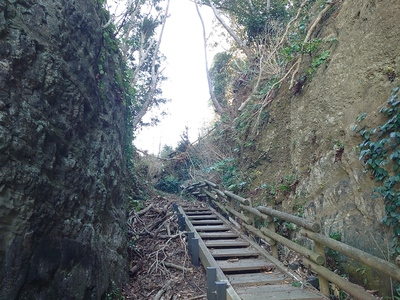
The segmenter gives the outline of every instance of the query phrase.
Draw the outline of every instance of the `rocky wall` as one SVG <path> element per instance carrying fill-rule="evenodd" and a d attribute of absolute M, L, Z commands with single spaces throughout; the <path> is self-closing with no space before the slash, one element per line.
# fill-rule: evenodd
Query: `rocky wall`
<path fill-rule="evenodd" d="M 269 108 L 270 120 L 257 143 L 259 152 L 266 151 L 271 159 L 256 169 L 262 174 L 256 183 L 256 187 L 263 183 L 282 183 L 285 175 L 293 175 L 295 185 L 290 196 L 284 195 L 276 202 L 280 209 L 291 212 L 300 212 L 306 217 L 320 222 L 325 235 L 340 234 L 343 242 L 387 260 L 391 249 L 391 230 L 379 221 L 385 216 L 384 199 L 371 197 L 377 184 L 370 174 L 364 172 L 364 167 L 359 158 L 358 146 L 362 140 L 361 136 L 353 130 L 358 116 L 366 112 L 367 118 L 363 124 L 373 128 L 383 123 L 384 118 L 379 112 L 380 108 L 386 105 L 394 87 L 400 85 L 399 75 L 400 71 L 400 27 L 396 26 L 400 9 L 400 2 L 387 0 L 369 0 L 365 1 L 345 0 L 335 2 L 333 8 L 321 19 L 312 37 L 322 39 L 318 52 L 303 56 L 303 61 L 296 79 L 307 76 L 305 84 L 299 88 L 289 90 L 289 80 L 283 83 L 278 95 Z M 388 278 L 376 273 L 366 279 L 372 289 L 390 290 Z M 313 72 L 309 72 L 310 65 L 320 52 L 330 50 L 329 58 Z M 354 280 L 363 276 L 350 268 L 345 272 Z M 346 265 L 352 264 L 351 260 L 345 261 Z"/>
<path fill-rule="evenodd" d="M 98 73 L 101 51 L 105 47 L 102 26 L 107 20 L 97 1 L 71 0 L 2 0 L 0 4 L 0 299 L 99 299 L 104 298 L 107 290 L 121 285 L 126 276 L 124 227 L 125 223 L 124 200 L 125 168 L 124 145 L 125 111 L 113 78 L 101 77 Z M 119 71 L 118 55 L 106 58 L 105 67 Z"/>
<path fill-rule="evenodd" d="M 340 233 L 343 242 L 385 259 L 389 259 L 391 236 L 389 229 L 380 222 L 385 214 L 383 199 L 372 197 L 376 181 L 364 172 L 364 167 L 359 158 L 358 146 L 362 140 L 360 135 L 353 130 L 358 116 L 364 113 L 368 114 L 366 124 L 371 128 L 383 123 L 379 109 L 386 104 L 394 87 L 399 85 L 400 81 L 396 76 L 389 76 L 387 70 L 394 70 L 394 74 L 400 74 L 399 41 L 400 28 L 395 26 L 400 5 L 397 1 L 355 1 L 347 0 L 338 2 L 317 33 L 317 37 L 334 42 L 321 46 L 330 50 L 330 56 L 326 63 L 319 68 L 308 85 L 304 87 L 302 93 L 291 98 L 291 165 L 298 174 L 307 174 L 298 187 L 298 195 L 304 195 L 307 200 L 304 205 L 305 215 L 321 222 L 324 235 Z M 379 290 L 390 289 L 388 277 L 375 274 L 366 280 L 371 287 Z M 354 280 L 362 276 L 349 268 L 346 272 Z M 354 264 L 350 261 L 344 261 L 347 265 Z M 287 204 L 292 205 L 295 198 Z"/>

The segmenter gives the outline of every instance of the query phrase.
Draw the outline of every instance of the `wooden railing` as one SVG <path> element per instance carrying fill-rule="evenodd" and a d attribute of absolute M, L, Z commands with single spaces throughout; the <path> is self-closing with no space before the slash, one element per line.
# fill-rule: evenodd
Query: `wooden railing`
<path fill-rule="evenodd" d="M 329 283 L 332 283 L 350 295 L 361 300 L 376 300 L 376 298 L 357 285 L 350 282 L 326 268 L 325 247 L 332 249 L 354 260 L 389 276 L 395 280 L 400 281 L 400 267 L 392 263 L 374 256 L 370 254 L 321 234 L 319 233 L 320 229 L 320 224 L 309 220 L 263 206 L 252 207 L 250 200 L 241 197 L 228 191 L 223 191 L 219 190 L 217 185 L 209 181 L 205 180 L 186 187 L 184 187 L 184 191 L 208 202 L 219 209 L 224 214 L 231 217 L 231 220 L 239 220 L 240 226 L 252 234 L 264 240 L 270 245 L 272 254 L 276 258 L 278 258 L 278 249 L 277 244 L 279 243 L 302 255 L 303 257 L 303 264 L 318 274 L 320 291 L 325 295 L 329 297 Z M 301 227 L 300 234 L 305 237 L 313 241 L 315 249 L 311 250 L 296 243 L 282 236 L 275 231 L 274 218 L 286 221 Z M 255 225 L 256 218 L 264 220 L 268 225 L 257 228 Z"/>

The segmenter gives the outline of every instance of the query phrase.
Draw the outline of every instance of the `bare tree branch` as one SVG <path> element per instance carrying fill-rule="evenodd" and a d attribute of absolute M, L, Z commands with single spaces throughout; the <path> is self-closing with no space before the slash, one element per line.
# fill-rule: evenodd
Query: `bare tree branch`
<path fill-rule="evenodd" d="M 202 25 L 203 34 L 204 48 L 205 62 L 207 78 L 210 96 L 214 107 L 217 113 L 217 114 L 222 115 L 225 111 L 223 107 L 221 105 L 216 98 L 213 90 L 213 86 L 211 80 L 209 72 L 208 63 L 207 50 L 206 33 L 203 19 L 202 17 L 196 1 L 194 1 L 198 15 Z"/>
<path fill-rule="evenodd" d="M 336 2 L 327 2 L 327 6 L 319 13 L 316 19 L 313 23 L 308 31 L 305 40 L 304 38 L 303 44 L 307 43 L 311 37 L 312 34 L 317 25 L 321 20 L 323 16 L 335 3 Z M 294 78 L 295 76 L 298 72 L 299 71 L 303 56 L 303 54 L 302 54 L 295 63 L 294 65 L 298 65 L 297 66 L 295 70 L 292 74 L 290 83 L 289 90 L 294 86 Z"/>
<path fill-rule="evenodd" d="M 133 118 L 132 123 L 133 128 L 136 128 L 138 124 L 139 124 L 143 117 L 147 112 L 153 101 L 154 96 L 156 92 L 158 83 L 157 79 L 162 71 L 163 70 L 156 70 L 156 63 L 162 38 L 166 22 L 168 15 L 170 0 L 168 0 L 167 3 L 163 20 L 161 30 L 152 61 L 151 74 L 151 85 L 149 88 L 149 92 L 146 100 L 143 104 L 136 116 Z"/>
<path fill-rule="evenodd" d="M 240 49 L 244 52 L 248 59 L 250 59 L 252 58 L 252 54 L 250 48 L 247 47 L 245 42 L 242 41 L 236 34 L 232 29 L 225 21 L 219 13 L 212 1 L 210 1 L 210 5 L 214 13 L 214 14 L 218 20 L 231 36 L 239 46 Z"/>

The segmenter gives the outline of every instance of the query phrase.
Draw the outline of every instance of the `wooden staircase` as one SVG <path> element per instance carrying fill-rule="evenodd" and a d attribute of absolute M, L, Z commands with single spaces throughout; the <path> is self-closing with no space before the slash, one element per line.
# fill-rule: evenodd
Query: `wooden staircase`
<path fill-rule="evenodd" d="M 201 244 L 205 253 L 202 260 L 203 265 L 216 267 L 218 271 L 224 273 L 219 276 L 228 281 L 228 288 L 227 299 L 259 300 L 263 299 L 286 300 L 313 300 L 328 299 L 315 291 L 313 291 L 292 285 L 292 278 L 284 269 L 283 265 L 245 235 L 232 226 L 233 225 L 224 218 L 212 208 L 188 207 L 181 207 L 180 210 L 185 216 L 186 220 L 186 225 L 189 231 L 194 231 L 196 236 L 201 239 Z"/>

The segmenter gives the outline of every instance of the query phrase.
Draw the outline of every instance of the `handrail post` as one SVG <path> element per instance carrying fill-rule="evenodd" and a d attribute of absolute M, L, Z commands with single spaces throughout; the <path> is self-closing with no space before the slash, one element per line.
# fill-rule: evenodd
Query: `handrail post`
<path fill-rule="evenodd" d="M 255 215 L 251 213 L 247 212 L 246 215 L 250 218 L 251 224 L 248 225 L 253 225 L 254 227 L 255 223 Z M 252 207 L 253 207 L 252 204 L 252 199 L 249 198 L 248 201 L 249 199 L 249 206 Z"/>
<path fill-rule="evenodd" d="M 320 292 L 324 295 L 328 297 L 330 296 L 329 287 L 329 281 L 323 276 L 319 274 L 318 275 Z M 320 243 L 315 241 L 315 252 L 325 258 L 325 250 L 324 245 Z M 324 265 L 322 266 L 326 266 L 326 259 Z"/>
<path fill-rule="evenodd" d="M 216 298 L 216 280 L 217 282 L 216 268 L 214 267 L 207 267 L 206 269 L 207 293 L 207 299 L 210 300 L 215 300 Z"/>
<path fill-rule="evenodd" d="M 273 244 L 275 245 L 270 245 L 272 254 L 275 258 L 279 259 L 278 248 L 277 243 Z M 268 229 L 274 232 L 275 234 L 276 230 L 275 229 L 274 218 L 272 217 L 270 222 L 268 222 Z"/>

